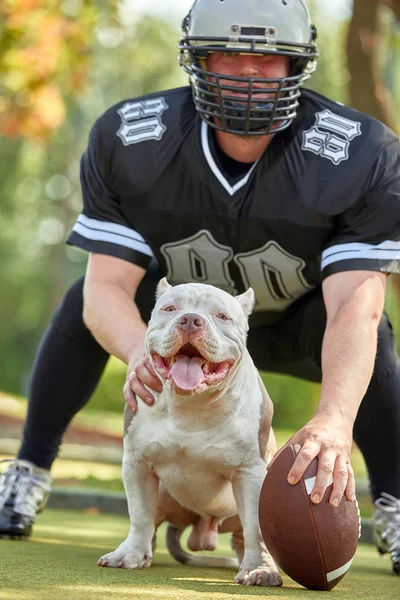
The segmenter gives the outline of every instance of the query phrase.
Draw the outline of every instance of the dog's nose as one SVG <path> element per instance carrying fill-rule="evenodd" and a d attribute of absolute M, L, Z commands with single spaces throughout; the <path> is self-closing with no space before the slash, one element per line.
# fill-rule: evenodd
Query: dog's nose
<path fill-rule="evenodd" d="M 184 331 L 189 332 L 201 329 L 205 324 L 204 319 L 198 315 L 193 313 L 186 313 L 179 319 L 178 324 L 179 328 Z"/>

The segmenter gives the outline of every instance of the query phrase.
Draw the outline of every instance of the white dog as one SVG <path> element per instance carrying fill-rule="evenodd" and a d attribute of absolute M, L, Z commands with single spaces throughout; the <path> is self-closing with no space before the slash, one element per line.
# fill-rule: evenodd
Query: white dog
<path fill-rule="evenodd" d="M 163 391 L 155 396 L 155 404 L 149 407 L 142 402 L 136 415 L 126 408 L 123 465 L 123 476 L 130 516 L 130 530 L 127 538 L 116 550 L 100 558 L 98 564 L 103 566 L 139 569 L 150 566 L 154 548 L 153 540 L 157 528 L 164 520 L 170 523 L 167 541 L 170 551 L 176 559 L 191 565 L 232 566 L 233 559 L 194 556 L 181 550 L 179 539 L 184 527 L 194 526 L 187 545 L 192 550 L 212 550 L 216 548 L 218 532 L 232 532 L 232 546 L 238 558 L 239 570 L 234 582 L 250 585 L 279 586 L 282 580 L 261 536 L 258 515 L 258 499 L 268 463 L 275 451 L 275 439 L 271 428 L 272 404 L 246 347 L 249 314 L 254 304 L 254 294 L 252 288 L 236 298 L 210 285 L 189 283 L 172 287 L 164 278 L 157 287 L 157 301 L 148 327 L 146 349 L 156 372 L 163 383 Z"/>

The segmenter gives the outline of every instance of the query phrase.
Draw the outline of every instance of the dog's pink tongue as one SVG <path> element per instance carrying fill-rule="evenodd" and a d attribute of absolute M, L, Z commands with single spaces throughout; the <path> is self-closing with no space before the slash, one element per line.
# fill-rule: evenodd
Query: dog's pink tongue
<path fill-rule="evenodd" d="M 170 374 L 174 382 L 179 388 L 187 391 L 191 391 L 198 387 L 204 380 L 204 374 L 202 370 L 202 364 L 204 363 L 204 359 L 200 357 L 190 357 L 182 355 L 178 355 L 175 362 L 170 370 Z"/>

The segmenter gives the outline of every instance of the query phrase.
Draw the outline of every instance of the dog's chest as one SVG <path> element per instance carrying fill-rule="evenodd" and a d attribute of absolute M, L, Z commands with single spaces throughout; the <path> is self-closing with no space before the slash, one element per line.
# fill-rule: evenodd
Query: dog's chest
<path fill-rule="evenodd" d="M 235 448 L 226 432 L 220 430 L 197 432 L 181 430 L 165 422 L 164 426 L 160 425 L 157 437 L 148 440 L 144 449 L 144 457 L 160 469 L 173 463 L 175 467 L 184 470 L 188 469 L 192 470 L 197 468 L 214 471 L 229 469 L 236 466 L 241 461 L 239 448 Z"/>
<path fill-rule="evenodd" d="M 225 426 L 205 428 L 201 431 L 179 427 L 171 418 L 148 419 L 128 434 L 126 442 L 130 445 L 135 453 L 140 449 L 141 456 L 149 465 L 152 470 L 161 478 L 171 471 L 183 475 L 187 472 L 191 477 L 200 473 L 219 473 L 228 478 L 230 473 L 247 462 L 252 451 L 246 426 L 232 428 L 227 422 Z"/>
<path fill-rule="evenodd" d="M 162 421 L 157 424 L 146 428 L 146 439 L 141 436 L 133 442 L 132 447 L 141 444 L 141 454 L 151 470 L 162 482 L 171 495 L 182 505 L 201 514 L 212 514 L 222 518 L 236 514 L 237 510 L 230 480 L 236 469 L 243 465 L 244 461 L 240 441 L 236 447 L 232 440 L 232 436 L 222 434 L 221 430 L 198 432 L 185 432 L 175 427 L 170 423 Z"/>

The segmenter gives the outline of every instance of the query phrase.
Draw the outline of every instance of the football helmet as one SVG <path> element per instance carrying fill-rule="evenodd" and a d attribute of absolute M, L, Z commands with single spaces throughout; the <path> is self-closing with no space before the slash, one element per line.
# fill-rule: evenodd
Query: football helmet
<path fill-rule="evenodd" d="M 182 24 L 183 35 L 179 45 L 179 61 L 182 68 L 189 74 L 195 106 L 200 115 L 211 127 L 230 133 L 241 135 L 265 135 L 278 132 L 288 127 L 296 116 L 301 87 L 314 71 L 317 63 L 318 51 L 316 43 L 317 31 L 302 0 L 196 0 Z M 207 56 L 213 52 L 227 52 L 263 55 L 282 55 L 290 58 L 291 68 L 289 76 L 277 79 L 252 78 L 223 75 L 207 70 Z M 238 100 L 238 89 L 242 95 Z M 269 92 L 266 98 L 265 88 Z"/>

